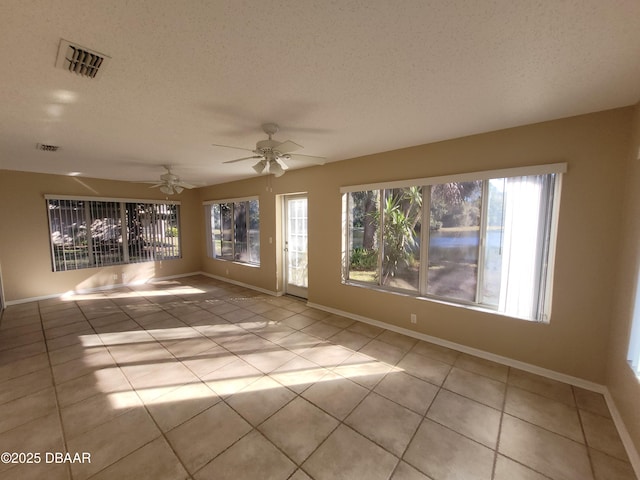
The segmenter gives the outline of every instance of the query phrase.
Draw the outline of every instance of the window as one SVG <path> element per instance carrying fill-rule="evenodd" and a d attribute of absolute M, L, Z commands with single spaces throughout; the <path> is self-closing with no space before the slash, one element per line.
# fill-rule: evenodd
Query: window
<path fill-rule="evenodd" d="M 104 266 L 181 258 L 179 231 L 179 204 L 142 201 L 123 201 L 115 199 L 96 199 L 54 196 L 46 196 L 49 221 L 53 271 L 63 271 Z"/>
<path fill-rule="evenodd" d="M 433 185 L 430 189 L 430 231 L 428 237 L 428 257 L 429 265 L 427 277 L 427 294 L 437 297 L 456 299 L 474 303 L 477 289 L 480 236 L 480 214 L 482 203 L 482 181 L 471 182 L 454 182 Z"/>
<path fill-rule="evenodd" d="M 209 257 L 228 260 L 255 265 L 260 265 L 259 199 L 251 198 L 210 202 L 205 203 L 206 220 L 208 236 L 207 240 Z"/>
<path fill-rule="evenodd" d="M 345 211 L 344 282 L 406 293 L 463 305 L 477 306 L 515 317 L 548 322 L 551 302 L 551 277 L 561 174 L 567 167 L 563 164 L 514 169 L 364 186 L 343 188 Z"/>

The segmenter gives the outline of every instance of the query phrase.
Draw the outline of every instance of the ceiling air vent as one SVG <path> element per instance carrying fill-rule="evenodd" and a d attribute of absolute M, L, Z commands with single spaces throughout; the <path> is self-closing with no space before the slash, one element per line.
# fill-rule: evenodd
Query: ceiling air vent
<path fill-rule="evenodd" d="M 61 68 L 87 78 L 96 79 L 100 77 L 104 69 L 110 58 L 105 55 L 80 46 L 63 39 L 61 39 L 56 62 L 56 68 Z"/>
<path fill-rule="evenodd" d="M 51 152 L 56 152 L 60 147 L 56 145 L 52 145 L 46 144 L 37 143 L 36 146 L 37 149 L 42 151 Z"/>

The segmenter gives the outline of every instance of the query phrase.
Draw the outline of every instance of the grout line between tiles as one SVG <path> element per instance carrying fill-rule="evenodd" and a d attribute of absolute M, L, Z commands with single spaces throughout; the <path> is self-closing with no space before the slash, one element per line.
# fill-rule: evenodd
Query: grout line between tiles
<path fill-rule="evenodd" d="M 62 415 L 56 386 L 56 382 L 49 354 L 49 348 L 47 339 L 45 337 L 45 350 L 47 355 L 47 359 L 50 371 L 55 401 L 56 410 L 60 432 L 62 436 L 64 451 L 68 453 L 67 435 L 66 435 L 62 419 Z M 73 480 L 73 476 L 70 463 L 66 463 L 66 468 L 69 480 Z M 43 337 L 44 335 L 44 326 L 42 322 L 42 317 L 39 302 L 38 305 L 38 314 L 40 315 Z"/>
<path fill-rule="evenodd" d="M 443 386 L 447 379 L 453 368 L 451 364 L 450 368 L 442 382 L 438 387 L 438 389 L 429 403 L 422 416 L 422 420 L 418 425 L 407 445 L 401 457 L 401 461 L 403 461 L 425 475 L 428 475 L 419 468 L 406 460 L 404 458 L 410 446 L 414 440 L 420 428 L 425 422 L 425 420 L 434 421 L 427 417 L 427 416 L 435 401 L 439 393 L 443 390 Z M 398 465 L 401 463 L 399 461 Z"/>
<path fill-rule="evenodd" d="M 500 445 L 502 433 L 502 429 L 508 392 L 507 383 L 505 383 L 504 388 L 504 392 L 501 411 L 500 412 L 500 418 L 497 438 L 496 445 L 494 453 L 494 457 L 491 476 L 491 479 L 495 480 L 495 475 L 497 464 L 498 457 L 500 449 Z M 511 368 L 507 366 L 507 382 Z"/>
<path fill-rule="evenodd" d="M 576 406 L 576 410 L 584 443 L 586 452 L 588 458 L 589 464 L 593 478 L 595 478 L 595 469 L 592 456 L 590 450 L 583 422 L 582 416 L 579 409 L 574 387 L 571 385 L 571 390 L 573 399 Z"/>

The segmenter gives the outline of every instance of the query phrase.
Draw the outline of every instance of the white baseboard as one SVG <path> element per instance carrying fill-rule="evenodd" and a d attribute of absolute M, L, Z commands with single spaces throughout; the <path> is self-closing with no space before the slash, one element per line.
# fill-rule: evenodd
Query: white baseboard
<path fill-rule="evenodd" d="M 636 477 L 640 478 L 640 456 L 638 453 L 625 425 L 613 398 L 613 397 L 608 389 L 605 390 L 604 396 L 613 420 L 626 451 L 633 469 L 635 473 Z"/>
<path fill-rule="evenodd" d="M 36 301 L 45 300 L 54 298 L 58 298 L 65 293 L 60 293 L 58 294 L 53 294 L 41 296 L 30 297 L 14 300 L 7 301 L 5 305 L 8 307 L 13 305 L 17 305 Z"/>
<path fill-rule="evenodd" d="M 56 298 L 59 298 L 66 295 L 81 294 L 88 294 L 101 291 L 110 290 L 117 288 L 136 285 L 139 285 L 156 281 L 162 281 L 198 275 L 203 273 L 201 272 L 189 272 L 191 273 L 180 274 L 161 277 L 155 277 L 142 281 L 135 281 L 101 286 L 84 289 L 73 290 L 60 293 L 25 298 L 6 302 L 6 306 L 16 305 L 26 303 Z"/>
<path fill-rule="evenodd" d="M 200 271 L 197 274 L 236 285 L 239 286 L 250 289 L 273 296 L 282 296 L 284 292 L 278 292 L 269 290 L 242 282 L 234 280 L 224 277 Z"/>
<path fill-rule="evenodd" d="M 422 340 L 488 360 L 566 383 L 582 388 L 604 394 L 606 390 L 605 386 L 576 377 L 561 373 L 534 365 L 491 353 L 486 351 L 449 341 L 411 330 L 400 327 L 359 315 L 318 304 L 307 302 L 308 306 L 383 328 L 412 337 L 417 339 Z"/>
<path fill-rule="evenodd" d="M 39 296 L 29 297 L 15 300 L 7 301 L 4 306 L 9 306 L 38 301 L 46 300 L 55 298 L 59 298 L 65 295 L 80 294 L 86 294 L 134 285 L 139 285 L 156 281 L 162 281 L 199 275 L 204 276 L 247 288 L 273 296 L 282 296 L 284 292 L 278 292 L 269 290 L 242 282 L 200 271 L 160 277 L 155 277 L 142 281 L 137 281 L 113 284 L 95 287 Z"/>

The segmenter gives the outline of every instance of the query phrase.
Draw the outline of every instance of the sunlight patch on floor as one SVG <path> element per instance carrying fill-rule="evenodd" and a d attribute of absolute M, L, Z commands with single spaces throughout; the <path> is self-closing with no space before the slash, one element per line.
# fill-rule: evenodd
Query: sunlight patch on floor
<path fill-rule="evenodd" d="M 133 290 L 120 292 L 108 291 L 83 292 L 81 291 L 69 291 L 61 295 L 60 298 L 63 301 L 86 301 L 99 300 L 122 299 L 130 298 L 135 299 L 143 297 L 183 296 L 188 295 L 204 294 L 206 291 L 194 287 L 186 286 L 179 286 L 160 290 L 151 288 L 145 289 L 134 288 Z M 135 287 L 135 285 L 144 285 L 144 282 L 137 284 L 132 283 L 128 285 Z"/>
<path fill-rule="evenodd" d="M 244 394 L 250 394 L 262 391 L 315 383 L 336 381 L 342 378 L 354 379 L 358 377 L 368 377 L 372 375 L 381 375 L 393 372 L 403 372 L 401 368 L 391 366 L 382 362 L 373 361 L 343 366 L 338 365 L 331 370 L 341 376 L 330 375 L 330 370 L 323 367 L 299 369 L 289 371 L 275 372 L 267 376 L 262 374 L 248 375 L 236 375 L 225 378 L 224 367 L 217 372 L 221 378 L 215 378 L 216 371 L 212 372 L 212 379 L 203 381 L 210 389 L 204 389 L 201 382 L 181 385 L 153 386 L 136 390 L 141 397 L 145 399 L 145 404 L 152 405 L 190 401 L 211 397 Z M 120 409 L 129 408 L 140 405 L 139 400 L 133 398 L 130 391 L 110 392 L 110 386 L 105 384 L 105 393 L 113 409 Z M 258 380 L 269 377 L 278 381 L 262 382 Z M 99 380 L 96 385 L 101 385 Z"/>

